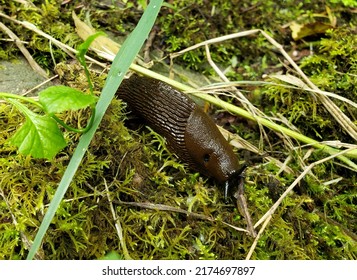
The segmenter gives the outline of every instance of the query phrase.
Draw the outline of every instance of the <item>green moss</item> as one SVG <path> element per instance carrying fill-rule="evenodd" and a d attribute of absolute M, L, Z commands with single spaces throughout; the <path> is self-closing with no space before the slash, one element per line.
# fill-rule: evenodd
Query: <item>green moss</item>
<path fill-rule="evenodd" d="M 321 89 L 333 92 L 354 101 L 356 97 L 357 69 L 357 59 L 356 55 L 357 49 L 357 35 L 354 30 L 346 26 L 333 30 L 327 32 L 328 37 L 321 40 L 319 48 L 315 55 L 305 58 L 302 62 L 302 69 L 311 76 L 312 81 Z"/>
<path fill-rule="evenodd" d="M 165 41 L 160 41 L 160 49 L 168 53 L 175 52 L 212 38 L 252 29 L 263 29 L 283 45 L 289 46 L 291 40 L 290 33 L 282 27 L 293 20 L 299 20 L 302 24 L 322 20 L 316 17 L 316 13 L 326 13 L 326 7 L 334 8 L 333 15 L 337 17 L 340 22 L 353 25 L 357 24 L 350 10 L 339 6 L 340 10 L 335 9 L 335 4 L 331 3 L 327 7 L 324 1 L 299 1 L 298 5 L 294 0 L 275 2 L 277 1 L 235 1 L 217 0 L 208 2 L 200 1 L 174 1 L 169 8 L 163 8 L 161 12 L 163 16 L 158 19 L 160 28 Z M 253 79 L 265 73 L 270 73 L 269 69 L 263 69 L 261 58 L 265 58 L 270 65 L 278 65 L 279 61 L 269 43 L 261 36 L 249 36 L 210 45 L 212 59 L 224 69 L 232 68 L 226 75 L 238 80 Z M 183 63 L 187 67 L 209 74 L 213 74 L 211 68 L 207 67 L 204 48 L 199 48 L 183 55 L 179 58 L 175 59 L 176 63 Z M 239 62 L 233 68 L 230 62 L 233 58 Z M 253 71 L 245 68 L 249 66 Z"/>
<path fill-rule="evenodd" d="M 301 65 L 302 69 L 320 89 L 332 92 L 348 99 L 352 100 L 356 99 L 357 72 L 356 65 L 357 37 L 354 31 L 346 27 L 342 27 L 335 30 L 326 32 L 327 38 L 323 38 L 319 44 L 315 54 L 307 57 L 302 60 Z M 273 86 L 269 85 L 264 93 L 269 100 L 274 102 L 272 106 L 266 106 L 265 111 L 280 112 L 292 123 L 301 129 L 304 134 L 316 139 L 332 140 L 337 138 L 341 141 L 348 141 L 348 135 L 344 135 L 335 120 L 330 116 L 330 112 L 327 111 L 313 95 L 299 90 L 293 90 L 279 85 Z M 349 106 L 333 98 L 334 102 L 348 115 L 353 119 L 357 112 L 355 108 Z M 279 84 L 279 81 L 273 81 Z"/>
<path fill-rule="evenodd" d="M 245 221 L 234 206 L 223 204 L 221 189 L 212 181 L 192 172 L 166 149 L 164 141 L 159 135 L 144 127 L 137 130 L 126 129 L 131 124 L 121 102 L 114 99 L 47 233 L 38 257 L 46 259 L 99 259 L 114 251 L 120 257 L 124 255 L 115 226 L 120 221 L 129 255 L 135 259 L 245 259 L 254 239 L 226 226 L 221 221 L 245 228 Z M 315 167 L 284 200 L 261 237 L 253 254 L 253 259 L 356 259 L 356 204 L 356 175 L 332 161 Z M 34 237 L 77 143 L 79 135 L 66 132 L 67 147 L 52 161 L 37 160 L 19 155 L 6 142 L 23 119 L 11 106 L 0 103 L 0 232 L 0 259 L 24 259 L 28 251 L 28 244 Z M 293 0 L 280 3 L 268 1 L 211 1 L 208 6 L 205 1 L 173 1 L 171 7 L 163 7 L 156 26 L 160 27 L 152 46 L 167 54 L 217 36 L 254 28 L 263 28 L 288 49 L 291 45 L 290 34 L 281 26 L 293 20 L 308 22 L 314 20 L 313 14 L 325 11 L 324 1 L 300 1 L 298 5 Z M 270 154 L 284 162 L 287 158 L 292 173 L 281 172 L 279 167 L 272 163 L 266 164 L 260 159 L 249 165 L 245 180 L 245 191 L 253 221 L 258 221 L 302 171 L 302 166 L 321 159 L 323 153 L 314 153 L 306 157 L 309 148 L 292 149 L 299 144 L 292 141 L 287 144 L 284 138 L 268 132 L 262 141 L 257 125 L 242 119 L 235 119 L 231 128 L 237 128 L 239 134 L 253 143 L 264 143 L 264 147 Z M 328 32 L 325 38 L 314 38 L 315 53 L 300 62 L 303 69 L 319 87 L 355 101 L 356 74 L 355 57 L 356 35 L 353 31 L 354 18 L 347 25 Z M 335 139 L 350 140 L 347 136 L 341 136 L 341 131 L 329 114 L 309 93 L 288 89 L 282 85 L 270 86 L 264 88 L 254 87 L 247 89 L 257 95 L 256 105 L 266 112 L 283 115 L 306 135 L 323 140 Z M 226 75 L 234 79 L 258 79 L 264 73 L 276 72 L 283 69 L 276 52 L 262 36 L 253 36 L 211 46 L 212 58 L 224 69 L 231 67 Z M 75 33 L 70 14 L 75 4 L 58 5 L 55 1 L 35 2 L 38 8 L 27 8 L 14 1 L 4 7 L 4 12 L 21 20 L 27 20 L 66 44 L 76 46 L 80 41 Z M 9 27 L 23 40 L 29 41 L 28 48 L 41 65 L 57 72 L 61 83 L 86 91 L 86 79 L 81 68 L 74 63 L 62 63 L 69 58 L 60 50 L 53 48 L 54 66 L 48 41 L 21 27 L 8 22 Z M 89 1 L 80 13 L 83 18 L 88 11 L 94 26 L 121 35 L 134 27 L 142 11 L 142 5 L 113 1 L 103 10 L 97 1 Z M 189 68 L 212 74 L 205 63 L 204 50 L 199 49 L 174 61 Z M 65 113 L 60 117 L 73 126 L 86 123 L 88 111 Z M 182 213 L 160 208 L 163 205 L 217 218 L 216 222 L 195 218 Z M 353 13 L 346 8 L 329 1 L 331 8 L 341 8 L 335 14 L 341 23 L 346 22 Z M 17 56 L 19 51 L 9 42 L 0 46 L 0 56 L 6 58 Z M 96 92 L 102 88 L 106 76 L 91 72 Z M 111 197 L 117 221 L 113 217 L 107 195 Z M 341 108 L 353 116 L 354 110 L 338 103 Z M 303 42 L 294 42 L 294 48 L 307 48 Z M 157 210 L 148 209 L 144 203 L 157 204 Z M 337 184 L 331 181 L 341 178 Z M 137 204 L 128 205 L 122 201 Z"/>

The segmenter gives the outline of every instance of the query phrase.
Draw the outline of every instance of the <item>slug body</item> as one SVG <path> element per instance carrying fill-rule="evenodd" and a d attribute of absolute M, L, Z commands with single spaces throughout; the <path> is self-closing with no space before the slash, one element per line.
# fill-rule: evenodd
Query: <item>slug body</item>
<path fill-rule="evenodd" d="M 225 183 L 225 196 L 227 199 L 228 191 L 232 184 L 236 184 L 240 177 L 238 158 L 234 153 L 232 148 L 220 132 L 213 121 L 192 99 L 165 83 L 155 79 L 133 75 L 129 79 L 124 80 L 117 93 L 118 97 L 127 103 L 134 113 L 142 117 L 152 129 L 166 138 L 170 150 L 177 154 L 182 161 L 187 163 L 194 169 L 207 176 L 215 178 L 218 182 Z"/>

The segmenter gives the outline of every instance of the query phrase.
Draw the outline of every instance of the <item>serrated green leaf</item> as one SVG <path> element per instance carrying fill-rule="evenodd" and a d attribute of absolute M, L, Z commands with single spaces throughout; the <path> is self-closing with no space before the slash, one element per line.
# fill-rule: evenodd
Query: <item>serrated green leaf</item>
<path fill-rule="evenodd" d="M 51 86 L 44 90 L 39 93 L 39 101 L 44 108 L 47 113 L 51 114 L 58 113 L 69 110 L 76 110 L 84 108 L 93 104 L 97 101 L 96 97 L 92 95 L 85 94 L 82 92 L 72 88 L 64 86 Z"/>
<path fill-rule="evenodd" d="M 16 106 L 26 117 L 26 121 L 9 140 L 9 143 L 18 147 L 19 152 L 26 155 L 30 155 L 35 158 L 44 158 L 51 159 L 62 149 L 67 145 L 62 134 L 55 120 L 48 116 L 39 115 L 31 111 L 26 107 L 17 101 L 11 100 L 10 102 Z"/>

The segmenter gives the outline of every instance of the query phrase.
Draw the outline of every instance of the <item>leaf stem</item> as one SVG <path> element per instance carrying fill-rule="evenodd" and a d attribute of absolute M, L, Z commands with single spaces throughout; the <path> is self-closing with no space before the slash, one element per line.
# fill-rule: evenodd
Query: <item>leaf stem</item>
<path fill-rule="evenodd" d="M 87 125 L 85 128 L 78 129 L 66 124 L 66 123 L 57 117 L 56 115 L 52 114 L 49 115 L 51 117 L 58 123 L 66 129 L 77 133 L 84 133 L 88 131 L 93 123 L 96 111 L 95 106 L 91 106 L 92 113 Z M 24 101 L 32 104 L 38 107 L 42 110 L 48 115 L 45 109 L 40 102 L 37 101 L 30 97 L 26 97 L 19 95 L 10 93 L 0 92 L 0 98 L 2 98 L 6 100 L 9 99 L 16 99 Z M 22 113 L 26 113 L 23 109 L 26 107 L 22 106 Z M 10 100 L 9 102 L 13 104 Z M 16 108 L 20 109 L 18 106 Z"/>
<path fill-rule="evenodd" d="M 101 36 L 105 36 L 107 35 L 103 32 L 99 31 L 94 34 L 91 35 L 79 46 L 77 55 L 76 56 L 81 65 L 83 66 L 85 74 L 86 75 L 90 91 L 90 92 L 93 96 L 93 85 L 91 80 L 89 71 L 87 65 L 86 61 L 85 56 L 91 44 L 97 37 Z"/>
<path fill-rule="evenodd" d="M 92 113 L 87 125 L 85 128 L 79 128 L 81 129 L 75 128 L 67 124 L 55 115 L 50 116 L 58 123 L 66 129 L 70 131 L 72 131 L 77 133 L 81 133 L 82 134 L 88 131 L 92 125 L 94 120 L 96 110 L 94 106 L 91 109 Z"/>
<path fill-rule="evenodd" d="M 32 98 L 10 93 L 0 92 L 0 98 L 7 99 L 9 99 L 8 98 L 21 100 L 32 104 L 38 107 L 43 110 L 44 110 L 43 106 L 39 102 Z"/>

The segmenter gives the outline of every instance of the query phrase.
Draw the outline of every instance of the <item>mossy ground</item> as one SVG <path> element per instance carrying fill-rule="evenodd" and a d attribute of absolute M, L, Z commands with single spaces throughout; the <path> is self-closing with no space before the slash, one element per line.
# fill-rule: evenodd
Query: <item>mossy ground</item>
<path fill-rule="evenodd" d="M 130 122 L 120 101 L 114 100 L 93 140 L 89 149 L 46 235 L 38 257 L 46 259 L 98 259 L 113 251 L 124 255 L 115 226 L 116 221 L 121 224 L 125 243 L 130 256 L 135 259 L 244 259 L 252 244 L 253 238 L 226 226 L 221 221 L 244 228 L 246 223 L 234 206 L 224 204 L 221 192 L 211 180 L 192 173 L 164 148 L 163 138 L 145 128 L 137 130 L 128 129 Z M 357 81 L 356 33 L 357 19 L 352 10 L 354 1 L 317 1 L 284 1 L 280 5 L 275 1 L 208 1 L 179 1 L 172 1 L 170 7 L 163 7 L 156 26 L 157 34 L 151 48 L 165 55 L 214 37 L 249 29 L 260 28 L 270 33 L 287 51 L 304 53 L 313 46 L 314 54 L 296 59 L 304 71 L 321 88 L 355 101 Z M 357 259 L 357 190 L 356 173 L 343 166 L 336 160 L 317 166 L 283 202 L 260 238 L 252 259 Z M 0 259 L 24 259 L 28 251 L 28 244 L 34 237 L 77 143 L 79 135 L 67 132 L 68 147 L 52 161 L 38 160 L 17 154 L 16 150 L 5 143 L 23 120 L 17 111 L 7 103 L 0 103 L 0 249 Z M 54 1 L 33 1 L 34 6 L 25 6 L 16 2 L 0 0 L 2 11 L 10 16 L 36 24 L 40 29 L 74 48 L 81 42 L 75 32 L 71 16 L 72 9 L 83 17 L 88 13 L 95 28 L 123 36 L 133 29 L 142 12 L 140 4 L 109 0 L 107 6 L 100 1 L 74 1 L 61 5 Z M 245 180 L 245 191 L 253 221 L 259 220 L 283 192 L 303 170 L 303 167 L 324 157 L 323 152 L 314 151 L 309 157 L 310 147 L 295 149 L 300 144 L 293 140 L 289 143 L 280 135 L 267 131 L 266 137 L 262 141 L 258 126 L 241 118 L 234 118 L 227 127 L 257 146 L 262 143 L 267 153 L 282 161 L 290 157 L 289 166 L 294 171 L 290 174 L 280 172 L 277 166 L 259 159 L 249 167 Z M 319 102 L 306 92 L 286 88 L 282 85 L 252 86 L 244 89 L 254 104 L 268 114 L 281 114 L 306 135 L 320 141 L 335 140 L 353 143 Z M 264 74 L 288 71 L 285 63 L 270 44 L 260 36 L 253 36 L 211 46 L 212 57 L 227 73 L 231 79 L 260 80 Z M 60 75 L 59 82 L 84 90 L 85 79 L 81 70 L 63 51 L 50 47 L 47 40 L 6 20 L 7 26 L 28 43 L 27 47 L 40 65 L 52 72 L 55 68 Z M 296 41 L 292 41 L 290 29 L 284 26 L 295 20 L 302 24 L 321 21 L 328 23 L 327 6 L 338 20 L 334 30 Z M 206 62 L 203 48 L 174 60 L 179 64 L 209 76 L 214 74 Z M 217 223 L 166 209 L 152 210 L 139 203 L 150 203 L 174 207 L 217 218 Z M 12 42 L 3 42 L 0 48 L 0 59 L 14 59 L 20 53 Z M 69 123 L 85 122 L 87 111 L 67 113 L 61 117 Z M 105 76 L 92 73 L 96 91 L 101 90 Z M 356 109 L 337 102 L 340 107 L 356 122 Z M 113 219 L 108 194 L 112 201 L 118 220 Z M 219 114 L 221 123 L 227 123 L 227 114 Z M 135 202 L 136 206 L 123 204 L 122 201 Z M 317 19 L 316 14 L 325 15 Z"/>

